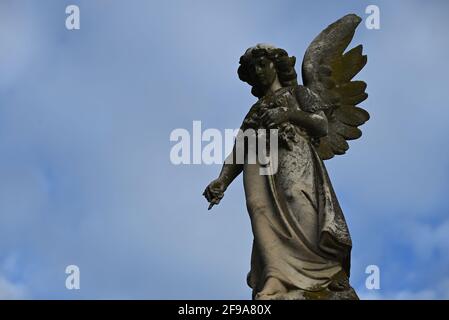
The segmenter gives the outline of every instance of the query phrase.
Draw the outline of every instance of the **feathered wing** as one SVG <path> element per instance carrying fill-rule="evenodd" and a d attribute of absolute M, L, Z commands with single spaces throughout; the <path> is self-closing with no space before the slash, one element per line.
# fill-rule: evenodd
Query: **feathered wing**
<path fill-rule="evenodd" d="M 356 29 L 362 19 L 354 14 L 349 14 L 330 25 L 315 38 L 306 51 L 303 61 L 302 72 L 303 84 L 317 94 L 323 102 L 323 109 L 328 119 L 329 127 L 327 136 L 321 138 L 317 150 L 320 156 L 324 160 L 343 154 L 350 148 L 347 141 L 357 139 L 363 134 L 358 127 L 366 122 L 369 118 L 368 112 L 357 106 L 369 96 L 365 93 L 366 83 L 362 81 L 350 81 L 364 67 L 367 61 L 366 55 L 362 55 L 362 44 L 344 53 L 352 39 Z"/>

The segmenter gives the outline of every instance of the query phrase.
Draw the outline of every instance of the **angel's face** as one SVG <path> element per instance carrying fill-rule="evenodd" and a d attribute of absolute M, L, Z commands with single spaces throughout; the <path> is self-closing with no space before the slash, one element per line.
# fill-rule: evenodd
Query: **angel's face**
<path fill-rule="evenodd" d="M 275 81 L 276 77 L 276 69 L 273 62 L 264 56 L 256 58 L 253 64 L 254 80 L 260 85 L 264 87 L 270 87 L 273 82 Z"/>

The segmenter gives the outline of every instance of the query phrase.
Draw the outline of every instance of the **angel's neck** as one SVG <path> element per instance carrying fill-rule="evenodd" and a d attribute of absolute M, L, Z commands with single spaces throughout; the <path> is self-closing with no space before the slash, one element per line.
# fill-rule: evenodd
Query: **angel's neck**
<path fill-rule="evenodd" d="M 272 84 L 266 90 L 264 95 L 268 95 L 273 93 L 278 90 L 282 88 L 282 86 L 277 75 L 276 76 L 276 77 Z"/>

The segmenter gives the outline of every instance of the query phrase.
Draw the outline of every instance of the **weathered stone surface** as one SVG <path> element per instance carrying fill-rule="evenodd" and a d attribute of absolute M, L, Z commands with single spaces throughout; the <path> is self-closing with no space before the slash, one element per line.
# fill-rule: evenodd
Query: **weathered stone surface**
<path fill-rule="evenodd" d="M 323 161 L 345 153 L 349 147 L 347 141 L 361 137 L 359 126 L 369 119 L 369 113 L 355 105 L 367 98 L 365 82 L 351 80 L 364 66 L 367 60 L 360 45 L 344 54 L 361 19 L 351 13 L 332 24 L 318 35 L 306 51 L 302 71 L 304 86 L 298 85 L 295 67 L 296 59 L 284 50 L 267 44 L 260 44 L 248 49 L 240 59 L 239 78 L 252 86 L 251 93 L 259 99 L 250 109 L 241 126 L 242 131 L 251 130 L 255 136 L 269 136 L 267 132 L 276 131 L 279 144 L 273 149 L 271 143 L 266 143 L 270 150 L 261 157 L 270 159 L 270 165 L 260 162 L 260 148 L 246 141 L 245 160 L 241 163 L 237 162 L 236 147 L 227 159 L 218 178 L 209 184 L 203 194 L 210 203 L 209 209 L 220 202 L 226 189 L 237 176 L 243 172 L 246 204 L 251 221 L 254 239 L 248 283 L 253 290 L 253 298 L 262 300 L 269 299 L 303 300 L 318 299 L 358 299 L 354 289 L 349 285 L 351 241 L 347 225 Z M 257 150 L 256 162 L 248 161 L 250 153 Z M 268 169 L 269 174 L 260 174 Z M 236 145 L 241 142 L 238 135 Z"/>

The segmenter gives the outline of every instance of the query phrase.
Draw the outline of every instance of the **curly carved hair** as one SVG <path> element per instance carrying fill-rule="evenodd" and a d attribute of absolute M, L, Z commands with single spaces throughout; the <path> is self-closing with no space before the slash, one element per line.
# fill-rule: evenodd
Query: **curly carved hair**
<path fill-rule="evenodd" d="M 263 44 L 259 44 L 246 50 L 245 54 L 240 57 L 238 72 L 239 79 L 253 86 L 251 91 L 253 95 L 259 98 L 263 96 L 264 92 L 263 88 L 260 87 L 254 79 L 253 72 L 251 67 L 254 59 L 263 56 L 273 62 L 280 82 L 283 87 L 297 85 L 297 74 L 294 67 L 296 62 L 296 57 L 293 56 L 289 57 L 288 53 L 283 49 Z"/>

